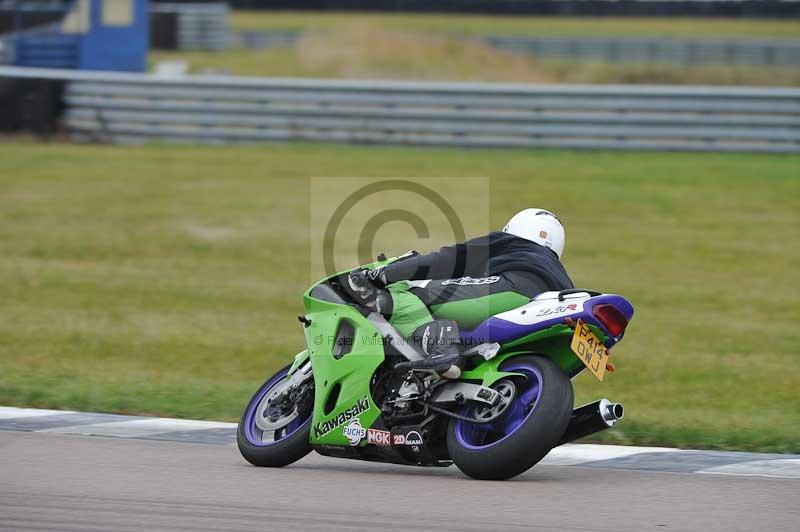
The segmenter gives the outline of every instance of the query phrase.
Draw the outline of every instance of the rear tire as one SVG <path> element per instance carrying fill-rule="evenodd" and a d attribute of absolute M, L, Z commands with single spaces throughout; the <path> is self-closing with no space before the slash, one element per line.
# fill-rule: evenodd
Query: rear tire
<path fill-rule="evenodd" d="M 509 407 L 494 423 L 483 426 L 454 419 L 450 421 L 447 434 L 447 445 L 450 456 L 461 471 L 472 478 L 488 480 L 504 480 L 523 473 L 541 460 L 558 442 L 565 432 L 573 410 L 573 388 L 568 376 L 551 360 L 542 356 L 520 356 L 504 361 L 501 365 L 500 370 L 525 373 L 529 378 L 516 377 L 513 381 L 518 389 L 514 407 Z M 540 380 L 538 391 L 532 387 L 534 380 Z M 466 415 L 474 415 L 471 410 Z"/>
<path fill-rule="evenodd" d="M 259 405 L 267 393 L 271 389 L 287 376 L 289 366 L 286 366 L 265 382 L 252 397 L 244 411 L 237 430 L 237 442 L 240 452 L 245 459 L 253 465 L 261 467 L 282 467 L 290 464 L 302 458 L 311 452 L 310 438 L 311 416 L 309 411 L 307 419 L 298 420 L 297 425 L 283 435 L 280 439 L 267 443 L 256 441 L 255 435 L 259 432 L 253 421 Z"/>

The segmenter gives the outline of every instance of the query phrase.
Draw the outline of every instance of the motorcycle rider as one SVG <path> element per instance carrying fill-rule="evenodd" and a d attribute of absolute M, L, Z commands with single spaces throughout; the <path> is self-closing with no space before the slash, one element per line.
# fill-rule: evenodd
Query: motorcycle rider
<path fill-rule="evenodd" d="M 574 288 L 573 284 L 560 261 L 565 243 L 564 228 L 556 215 L 544 209 L 530 208 L 517 213 L 503 229 L 422 255 L 408 254 L 390 264 L 374 269 L 355 270 L 348 275 L 349 288 L 367 306 L 385 315 L 400 334 L 417 342 L 429 356 L 423 360 L 400 364 L 406 369 L 432 369 L 444 378 L 458 379 L 466 361 L 459 348 L 459 326 L 470 330 L 492 315 L 522 306 L 541 292 Z"/>

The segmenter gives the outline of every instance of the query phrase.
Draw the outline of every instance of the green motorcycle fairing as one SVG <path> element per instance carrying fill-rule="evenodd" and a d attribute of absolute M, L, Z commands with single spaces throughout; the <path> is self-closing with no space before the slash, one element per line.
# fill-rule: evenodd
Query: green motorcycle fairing
<path fill-rule="evenodd" d="M 343 446 L 350 444 L 342 429 L 354 419 L 358 419 L 361 426 L 365 429 L 371 426 L 380 414 L 380 409 L 374 403 L 370 393 L 370 386 L 374 372 L 385 359 L 381 336 L 377 329 L 353 306 L 322 301 L 312 297 L 307 293 L 305 298 L 306 316 L 312 323 L 304 329 L 308 350 L 308 356 L 312 363 L 315 395 L 310 440 L 312 444 Z M 352 339 L 337 341 L 337 333 L 341 327 L 351 327 L 353 331 Z M 348 350 L 345 354 L 337 358 L 334 351 L 338 347 Z"/>
<path fill-rule="evenodd" d="M 370 389 L 374 374 L 385 358 L 383 339 L 376 326 L 353 305 L 321 299 L 312 295 L 317 288 L 336 276 L 321 280 L 304 294 L 305 317 L 310 322 L 305 325 L 304 332 L 308 349 L 296 355 L 290 375 L 307 360 L 312 362 L 315 394 L 310 439 L 311 445 L 336 446 L 367 445 L 365 433 L 380 417 L 381 411 L 372 398 Z M 504 344 L 495 357 L 478 363 L 474 368 L 464 372 L 460 380 L 490 386 L 500 379 L 514 374 L 498 370 L 501 364 L 512 357 L 534 353 L 547 356 L 559 365 L 568 375 L 573 376 L 583 369 L 582 362 L 571 352 L 570 345 L 573 329 L 566 325 L 559 324 Z M 350 440 L 343 429 L 352 424 L 353 430 L 362 431 L 361 437 Z M 604 342 L 606 337 L 598 327 L 591 327 Z M 372 268 L 395 259 L 384 261 L 366 266 Z"/>

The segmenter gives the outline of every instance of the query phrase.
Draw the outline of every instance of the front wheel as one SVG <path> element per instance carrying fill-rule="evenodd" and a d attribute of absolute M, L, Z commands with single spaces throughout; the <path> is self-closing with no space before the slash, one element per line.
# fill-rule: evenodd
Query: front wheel
<path fill-rule="evenodd" d="M 505 361 L 501 366 L 501 371 L 518 373 L 522 375 L 500 380 L 493 387 L 501 393 L 501 399 L 495 407 L 473 408 L 464 413 L 470 417 L 492 420 L 487 423 L 478 424 L 455 419 L 451 420 L 448 428 L 447 445 L 450 456 L 461 471 L 473 478 L 491 480 L 504 480 L 523 473 L 542 459 L 558 442 L 565 432 L 573 410 L 573 388 L 568 376 L 550 359 L 540 356 L 520 356 Z"/>
<path fill-rule="evenodd" d="M 289 365 L 286 366 L 264 383 L 252 397 L 243 414 L 237 429 L 237 443 L 242 456 L 253 465 L 264 467 L 281 467 L 291 464 L 308 454 L 312 450 L 309 440 L 313 406 L 313 380 L 297 387 L 287 387 Z"/>

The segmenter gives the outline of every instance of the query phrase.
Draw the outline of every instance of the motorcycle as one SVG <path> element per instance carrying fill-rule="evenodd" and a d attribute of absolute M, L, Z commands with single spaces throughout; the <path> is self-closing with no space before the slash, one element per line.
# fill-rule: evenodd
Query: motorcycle
<path fill-rule="evenodd" d="M 572 378 L 586 370 L 602 381 L 606 373 L 614 370 L 608 351 L 621 340 L 634 312 L 632 304 L 621 296 L 580 289 L 544 292 L 522 306 L 490 317 L 471 330 L 461 331 L 461 343 L 468 362 L 458 380 L 446 380 L 429 370 L 396 370 L 426 356 L 420 346 L 402 337 L 380 313 L 362 306 L 347 291 L 347 271 L 320 280 L 304 294 L 305 315 L 299 316 L 308 348 L 295 355 L 294 361 L 269 378 L 251 398 L 238 424 L 237 441 L 242 456 L 254 466 L 281 467 L 293 463 L 313 451 L 326 456 L 421 466 L 448 466 L 454 463 L 464 474 L 477 479 L 508 479 L 529 470 L 555 447 L 615 426 L 624 416 L 623 405 L 604 399 L 573 409 Z M 369 269 L 397 260 L 380 257 Z"/>

